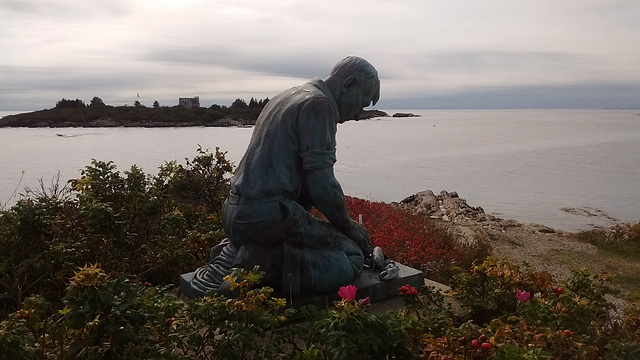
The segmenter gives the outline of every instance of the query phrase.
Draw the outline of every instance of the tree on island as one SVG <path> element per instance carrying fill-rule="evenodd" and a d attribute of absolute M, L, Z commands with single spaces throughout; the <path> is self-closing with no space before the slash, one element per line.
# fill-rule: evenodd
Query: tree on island
<path fill-rule="evenodd" d="M 252 97 L 249 102 L 249 104 L 248 105 L 244 99 L 237 98 L 231 105 L 231 108 L 242 109 L 247 109 L 245 108 L 254 109 L 260 109 L 264 107 L 267 103 L 269 100 L 269 98 L 259 100 Z"/>
<path fill-rule="evenodd" d="M 248 108 L 249 107 L 245 101 L 246 100 L 238 98 L 231 104 L 231 108 L 240 109 Z"/>
<path fill-rule="evenodd" d="M 269 100 L 269 98 L 261 99 L 259 100 L 255 99 L 252 97 L 249 103 L 248 107 L 251 109 L 259 108 L 263 108 L 267 103 Z"/>
<path fill-rule="evenodd" d="M 83 101 L 78 99 L 73 100 L 62 98 L 64 99 L 62 99 L 56 103 L 56 108 L 84 108 L 85 106 L 84 102 Z"/>
<path fill-rule="evenodd" d="M 97 97 L 93 97 L 88 107 L 95 108 L 105 107 L 106 105 L 101 98 Z"/>

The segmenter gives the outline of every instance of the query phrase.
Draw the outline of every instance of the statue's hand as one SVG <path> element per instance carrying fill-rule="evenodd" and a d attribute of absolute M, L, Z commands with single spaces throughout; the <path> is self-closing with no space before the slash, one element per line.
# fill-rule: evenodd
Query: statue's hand
<path fill-rule="evenodd" d="M 372 251 L 370 238 L 366 230 L 363 225 L 351 219 L 350 225 L 345 229 L 344 233 L 358 245 L 363 252 L 365 258 L 369 257 Z"/>

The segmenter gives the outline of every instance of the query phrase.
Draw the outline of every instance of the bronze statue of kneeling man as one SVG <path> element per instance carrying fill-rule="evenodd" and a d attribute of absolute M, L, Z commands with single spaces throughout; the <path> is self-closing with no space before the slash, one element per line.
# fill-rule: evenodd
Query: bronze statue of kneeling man
<path fill-rule="evenodd" d="M 342 189 L 335 177 L 333 167 L 336 160 L 336 133 L 338 123 L 358 118 L 364 107 L 377 103 L 380 95 L 380 83 L 376 69 L 364 59 L 352 56 L 339 61 L 325 80 L 315 79 L 303 85 L 286 90 L 270 100 L 259 115 L 248 147 L 231 180 L 231 191 L 223 207 L 223 226 L 229 238 L 212 249 L 210 264 L 197 270 L 191 284 L 201 296 L 209 290 L 225 293 L 224 278 L 232 268 L 250 269 L 257 265 L 265 274 L 264 283 L 289 296 L 334 292 L 341 286 L 353 283 L 361 274 L 366 260 L 371 263 L 372 253 L 369 235 L 362 225 L 349 218 Z M 309 212 L 313 206 L 329 220 L 319 220 Z"/>

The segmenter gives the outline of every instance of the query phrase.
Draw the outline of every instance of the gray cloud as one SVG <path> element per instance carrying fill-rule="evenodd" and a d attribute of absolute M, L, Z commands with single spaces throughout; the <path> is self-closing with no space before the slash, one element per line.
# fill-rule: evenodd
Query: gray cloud
<path fill-rule="evenodd" d="M 389 108 L 402 109 L 479 109 L 502 108 L 508 109 L 515 108 L 546 108 L 551 109 L 574 108 L 637 108 L 640 95 L 640 84 L 629 85 L 611 84 L 603 84 L 599 83 L 569 86 L 500 87 L 496 88 L 472 89 L 443 94 L 423 94 L 423 96 L 409 96 L 391 100 L 388 104 Z"/>
<path fill-rule="evenodd" d="M 368 59 L 378 68 L 382 82 L 382 97 L 379 107 L 488 107 L 562 107 L 559 99 L 566 100 L 565 107 L 639 107 L 640 53 L 636 48 L 640 41 L 639 2 L 628 0 L 568 0 L 561 2 L 549 0 L 526 4 L 496 0 L 474 3 L 460 1 L 438 2 L 411 0 L 391 4 L 383 1 L 337 0 L 303 3 L 292 0 L 275 0 L 263 2 L 221 0 L 214 2 L 187 0 L 179 2 L 147 0 L 135 1 L 117 0 L 99 3 L 76 0 L 0 1 L 0 9 L 5 15 L 0 30 L 0 110 L 24 110 L 51 106 L 62 97 L 90 98 L 98 95 L 111 104 L 132 103 L 131 94 L 141 93 L 148 102 L 175 103 L 178 96 L 200 95 L 204 103 L 227 103 L 238 97 L 267 97 L 306 79 L 326 76 L 335 62 L 347 55 L 358 55 Z"/>
<path fill-rule="evenodd" d="M 304 79 L 327 75 L 334 63 L 341 59 L 330 55 L 320 55 L 311 57 L 298 49 L 290 49 L 283 51 L 260 52 L 245 48 L 237 48 L 227 45 L 203 48 L 199 47 L 183 47 L 168 49 L 157 49 L 148 54 L 147 59 L 152 62 L 168 62 L 189 65 L 213 66 L 282 76 L 303 78 Z"/>
<path fill-rule="evenodd" d="M 44 14 L 50 16 L 56 16 L 61 15 L 68 16 L 72 16 L 87 15 L 85 16 L 110 14 L 119 15 L 128 12 L 128 1 L 116 0 L 100 3 L 78 0 L 60 0 L 56 1 L 30 0 L 4 0 L 0 5 L 0 9 L 9 12 L 28 14 Z"/>

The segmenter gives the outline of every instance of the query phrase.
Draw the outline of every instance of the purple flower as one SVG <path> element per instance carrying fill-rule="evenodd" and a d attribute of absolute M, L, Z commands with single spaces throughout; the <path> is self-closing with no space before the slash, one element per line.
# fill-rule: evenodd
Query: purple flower
<path fill-rule="evenodd" d="M 518 291 L 516 294 L 516 296 L 519 302 L 525 302 L 529 300 L 530 298 L 530 292 L 529 292 L 522 290 L 523 291 Z"/>
<path fill-rule="evenodd" d="M 357 289 L 354 285 L 349 285 L 345 287 L 340 287 L 338 294 L 342 299 L 345 299 L 349 301 L 353 301 L 355 298 Z"/>

